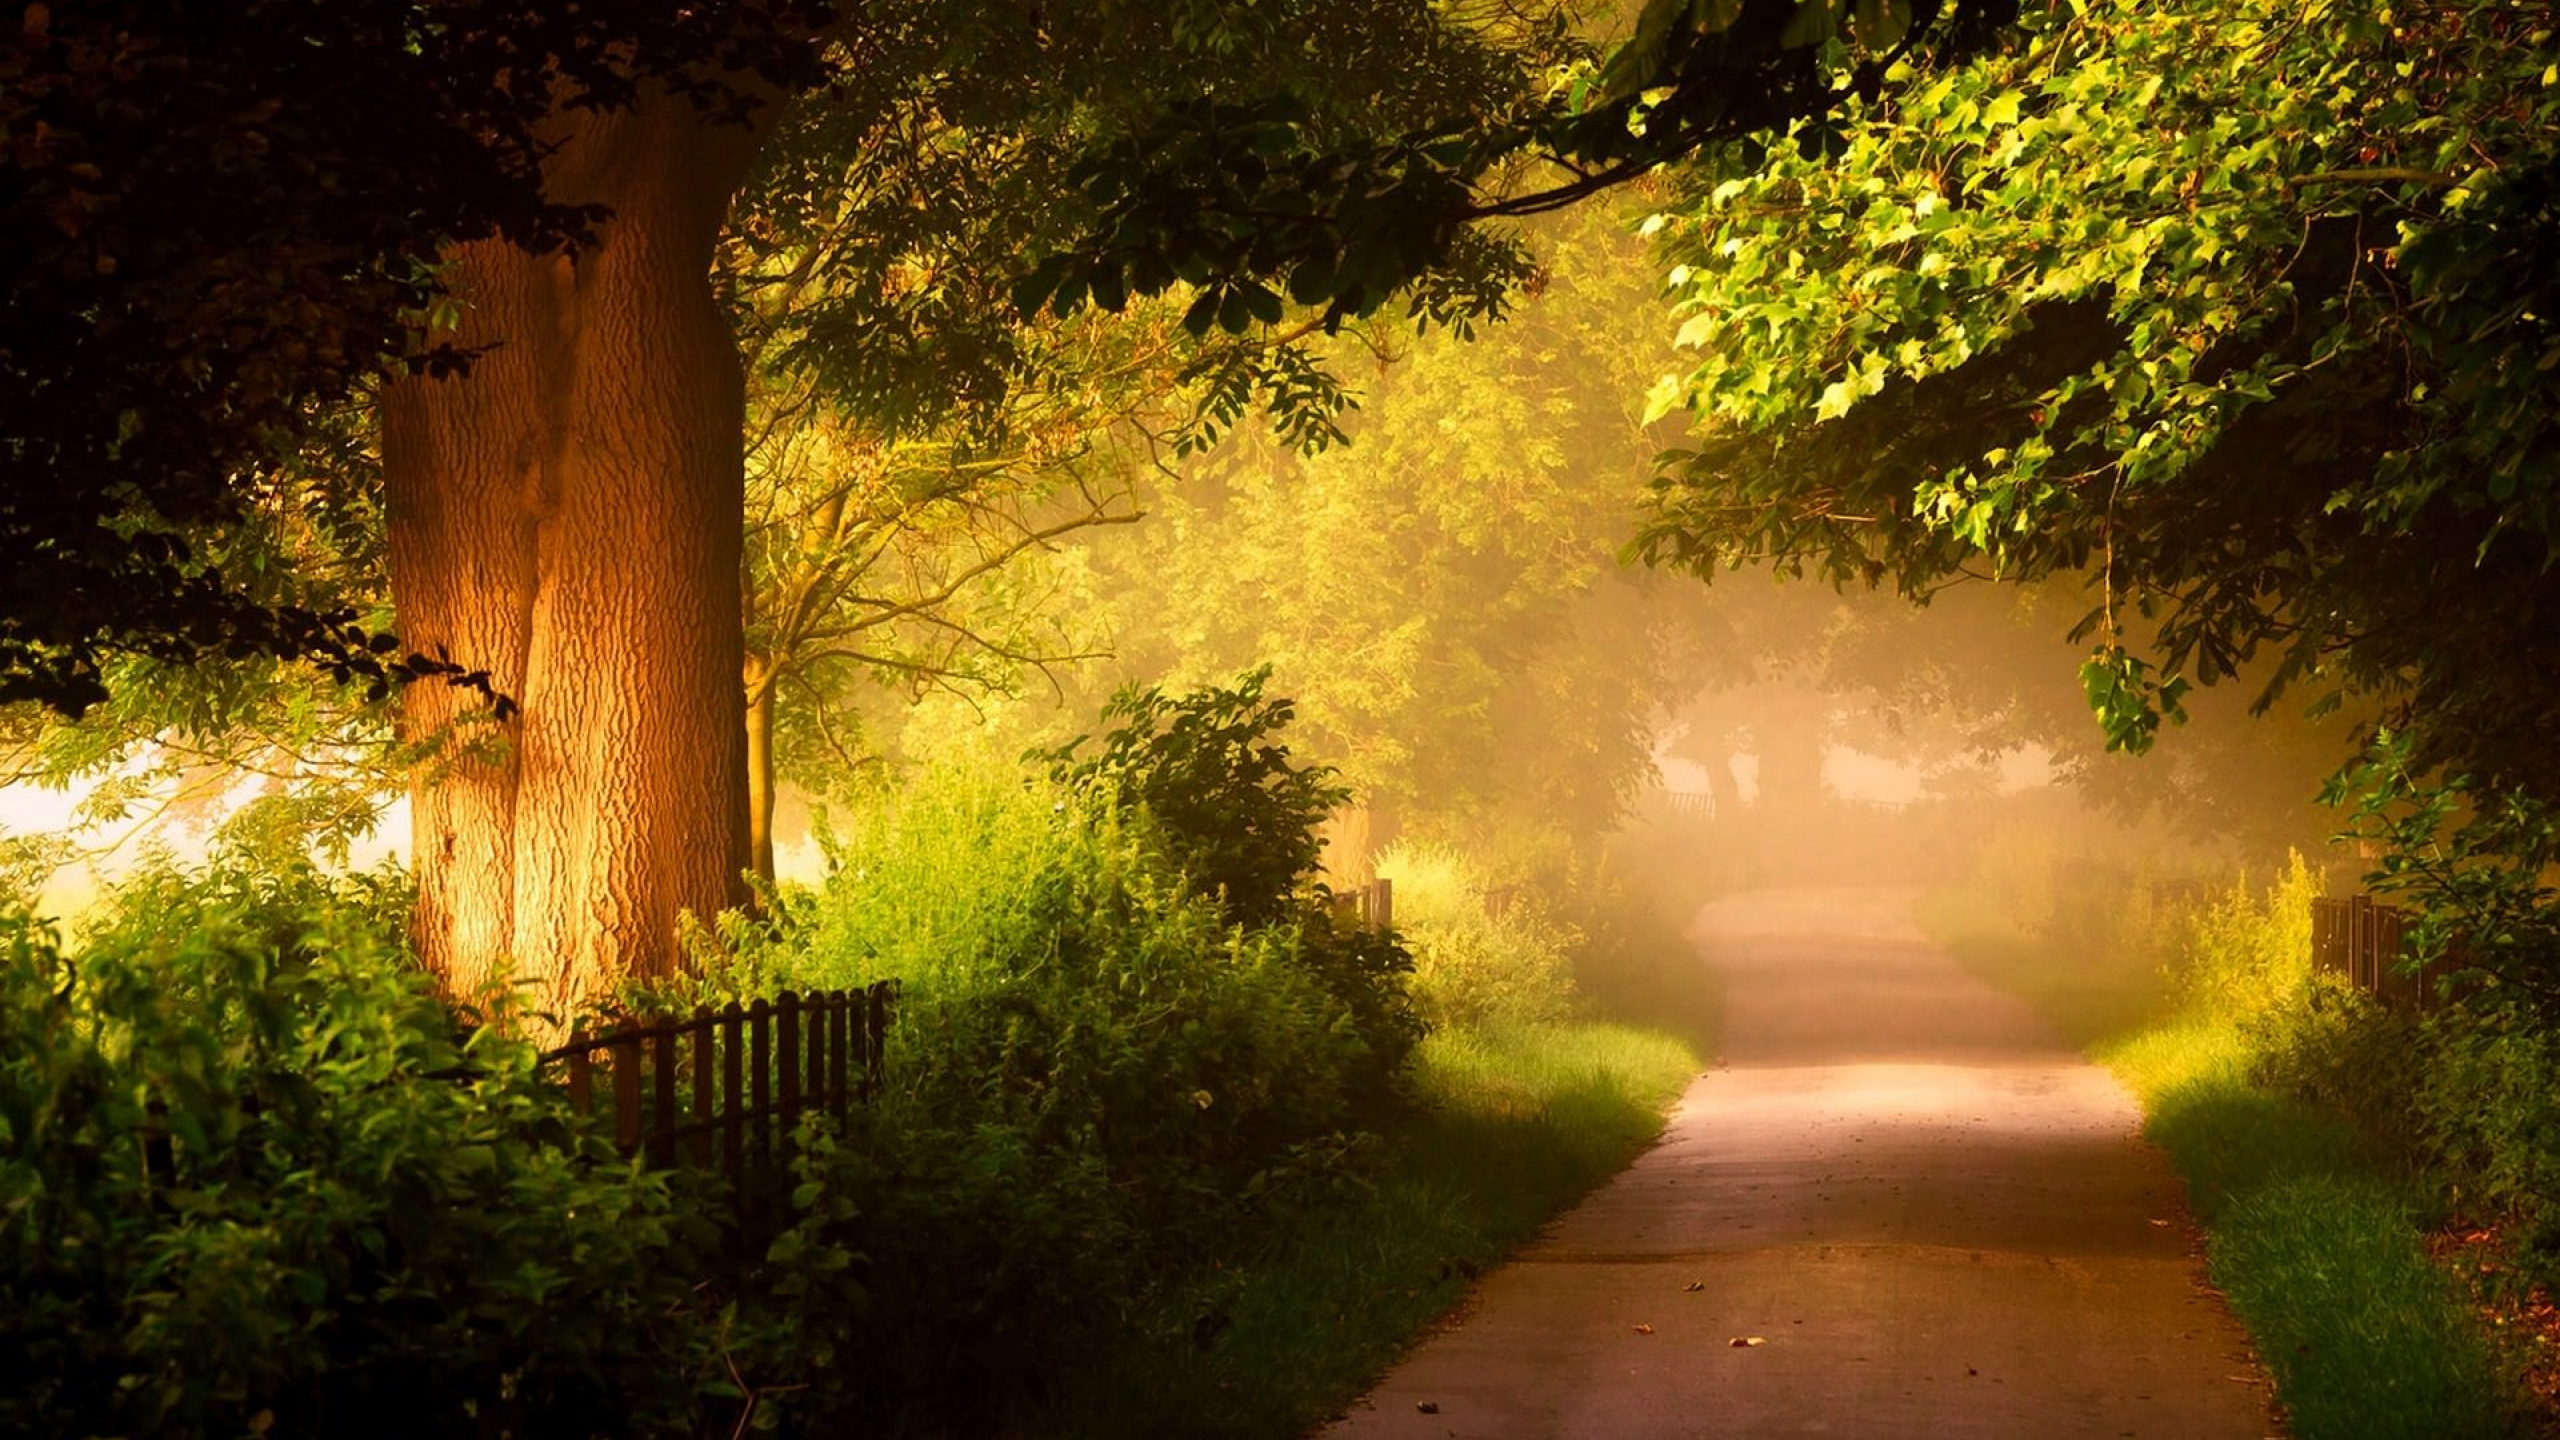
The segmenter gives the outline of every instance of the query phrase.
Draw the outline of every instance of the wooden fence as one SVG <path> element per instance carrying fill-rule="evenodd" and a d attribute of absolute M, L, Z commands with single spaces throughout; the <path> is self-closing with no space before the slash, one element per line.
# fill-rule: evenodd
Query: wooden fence
<path fill-rule="evenodd" d="M 1668 808 L 1674 815 L 1699 818 L 1712 818 L 1718 809 L 1712 792 L 1694 792 L 1664 791 L 1664 798 Z"/>
<path fill-rule="evenodd" d="M 1378 879 L 1356 887 L 1333 892 L 1332 901 L 1336 914 L 1347 919 L 1354 919 L 1372 929 L 1386 930 L 1393 927 L 1393 897 L 1391 880 Z"/>
<path fill-rule="evenodd" d="M 765 1230 L 780 1198 L 789 1194 L 788 1166 L 794 1130 L 806 1114 L 844 1116 L 879 1083 L 895 981 L 883 981 L 864 989 L 805 994 L 786 991 L 774 998 L 624 1025 L 598 1034 L 578 1033 L 542 1061 L 562 1073 L 574 1107 L 591 1114 L 607 1096 L 618 1147 L 656 1167 L 719 1168 L 730 1180 L 740 1208 L 741 1230 L 751 1241 Z"/>
<path fill-rule="evenodd" d="M 2440 978 L 2463 967 L 2456 956 L 2441 957 L 2419 972 L 2402 964 L 2414 917 L 2399 907 L 2376 902 L 2370 895 L 2360 894 L 2342 899 L 2315 899 L 2312 903 L 2312 959 L 2315 970 L 2338 975 L 2355 988 L 2398 1010 L 2420 1014 L 2445 1002 Z"/>

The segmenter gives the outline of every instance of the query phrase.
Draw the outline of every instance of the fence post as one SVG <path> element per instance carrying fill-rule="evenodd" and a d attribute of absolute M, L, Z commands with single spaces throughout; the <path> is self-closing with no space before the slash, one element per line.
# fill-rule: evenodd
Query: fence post
<path fill-rule="evenodd" d="M 742 1189 L 745 1175 L 743 1097 L 743 1010 L 734 999 L 723 1007 L 719 1015 L 721 1079 L 723 1097 L 722 1154 L 724 1170 L 735 1194 Z"/>
<path fill-rule="evenodd" d="M 636 1037 L 620 1036 L 610 1046 L 613 1057 L 616 1143 L 624 1154 L 636 1153 L 641 1139 L 641 1104 L 640 1045 Z"/>
<path fill-rule="evenodd" d="M 830 1101 L 827 1085 L 832 1041 L 831 1020 L 824 993 L 814 992 L 804 997 L 803 1006 L 806 1055 L 803 1105 L 807 1111 L 826 1114 Z"/>
<path fill-rule="evenodd" d="M 831 1049 L 831 1071 L 828 1078 L 832 1102 L 832 1112 L 840 1122 L 849 1116 L 851 1105 L 849 1053 L 854 1042 L 854 995 L 840 992 L 829 1002 L 836 1039 Z"/>
<path fill-rule="evenodd" d="M 864 1061 L 863 1095 L 868 1098 L 884 1076 L 884 1048 L 890 1002 L 895 992 L 895 982 L 886 980 L 873 983 L 862 992 L 862 1014 Z"/>
<path fill-rule="evenodd" d="M 2373 903 L 2369 895 L 2359 894 L 2351 899 L 2350 924 L 2350 983 L 2369 994 L 2375 989 L 2370 961 L 2373 945 Z"/>
<path fill-rule="evenodd" d="M 750 1136 L 751 1166 L 760 1169 L 769 1163 L 772 1153 L 771 1105 L 772 1101 L 772 1005 L 764 999 L 757 999 L 748 1011 L 750 1085 L 754 1126 Z"/>
<path fill-rule="evenodd" d="M 714 1153 L 713 1123 L 718 1113 L 715 1097 L 715 1013 L 709 1006 L 698 1006 L 689 1032 L 692 1039 L 692 1112 L 690 1117 L 693 1133 L 689 1148 L 692 1162 L 698 1169 L 711 1167 Z"/>
<path fill-rule="evenodd" d="M 653 1113 L 650 1118 L 648 1148 L 650 1165 L 655 1168 L 671 1168 L 675 1162 L 675 1130 L 677 1117 L 676 1034 L 670 1022 L 661 1022 L 652 1028 L 650 1037 Z"/>
<path fill-rule="evenodd" d="M 777 1168 L 787 1165 L 792 1149 L 793 1135 L 802 1105 L 802 1062 L 800 1023 L 800 998 L 796 992 L 785 989 L 778 998 L 776 1029 L 779 1090 L 777 1141 Z"/>
<path fill-rule="evenodd" d="M 572 1031 L 566 1058 L 568 1070 L 567 1087 L 572 1108 L 582 1116 L 593 1113 L 593 1102 L 591 1072 L 593 1056 L 587 1046 L 589 1037 L 582 1031 Z"/>

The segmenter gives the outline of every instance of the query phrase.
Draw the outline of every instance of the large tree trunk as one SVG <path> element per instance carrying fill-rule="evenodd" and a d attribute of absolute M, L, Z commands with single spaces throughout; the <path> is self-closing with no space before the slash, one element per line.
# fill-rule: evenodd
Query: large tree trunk
<path fill-rule="evenodd" d="M 495 240 L 457 247 L 452 285 L 464 308 L 454 342 L 479 354 L 464 378 L 402 380 L 385 393 L 382 434 L 393 589 L 403 643 L 489 673 L 495 687 L 520 705 L 495 749 L 421 767 L 412 789 L 417 947 L 456 994 L 512 983 L 540 1008 L 564 1018 L 619 978 L 664 976 L 677 966 L 676 917 L 738 902 L 749 861 L 739 575 L 743 528 L 742 381 L 736 345 L 709 285 L 713 245 L 754 140 L 744 127 L 710 125 L 685 101 L 655 93 L 625 112 L 568 117 L 546 177 L 553 199 L 610 207 L 596 242 L 575 256 L 535 256 Z M 471 735 L 479 698 L 432 682 L 410 687 L 403 729 L 413 742 Z"/>

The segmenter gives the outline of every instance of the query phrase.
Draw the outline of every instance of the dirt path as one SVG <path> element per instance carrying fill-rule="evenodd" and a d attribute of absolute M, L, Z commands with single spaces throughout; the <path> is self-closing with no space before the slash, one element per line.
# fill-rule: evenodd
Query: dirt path
<path fill-rule="evenodd" d="M 1901 892 L 1805 891 L 1748 896 L 1701 912 L 1700 946 L 1728 977 L 1727 1062 L 1688 1090 L 1661 1144 L 1481 1286 L 1459 1322 L 1423 1344 L 1328 1436 L 1492 1440 L 1822 1436 L 1855 1440 L 2062 1439 L 2252 1440 L 2275 1432 L 2243 1332 L 2199 1282 L 2173 1174 L 2135 1135 L 2139 1112 L 2109 1077 L 2062 1048 L 2020 1003 L 1974 980 L 1917 934 Z"/>

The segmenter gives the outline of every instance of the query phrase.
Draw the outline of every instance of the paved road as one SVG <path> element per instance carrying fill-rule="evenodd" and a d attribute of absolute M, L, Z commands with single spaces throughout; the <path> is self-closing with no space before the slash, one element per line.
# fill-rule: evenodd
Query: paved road
<path fill-rule="evenodd" d="M 2254 1440 L 2276 1432 L 2245 1336 L 2199 1278 L 2173 1173 L 2136 1135 L 2138 1110 L 2111 1078 L 2061 1047 L 2019 1002 L 1974 980 L 1917 934 L 1899 891 L 1789 891 L 1725 901 L 1699 916 L 1700 949 L 1728 978 L 1726 1062 L 1687 1091 L 1660 1145 L 1481 1285 L 1458 1320 L 1422 1345 L 1328 1436 L 1340 1440 L 1633 1440 L 1816 1436 L 1851 1440 L 2122 1440 Z"/>

